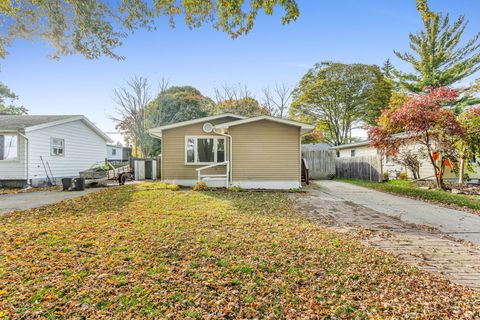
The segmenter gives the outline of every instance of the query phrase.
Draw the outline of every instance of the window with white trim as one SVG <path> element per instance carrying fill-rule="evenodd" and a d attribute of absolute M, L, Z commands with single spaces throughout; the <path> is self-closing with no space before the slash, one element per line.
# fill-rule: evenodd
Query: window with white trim
<path fill-rule="evenodd" d="M 351 151 L 351 157 L 355 157 L 356 155 L 356 151 L 357 150 L 353 149 Z"/>
<path fill-rule="evenodd" d="M 17 135 L 9 135 L 5 134 L 7 135 L 0 135 L 0 161 L 5 160 L 18 160 L 18 139 Z"/>
<path fill-rule="evenodd" d="M 186 136 L 185 141 L 185 164 L 208 164 L 224 162 L 225 160 L 225 137 L 209 136 Z"/>
<path fill-rule="evenodd" d="M 52 137 L 51 140 L 51 155 L 54 156 L 64 156 L 65 150 L 65 140 L 60 138 L 56 138 Z"/>
<path fill-rule="evenodd" d="M 116 156 L 116 151 L 118 151 L 114 148 L 112 149 L 111 150 L 111 154 L 112 156 Z"/>
<path fill-rule="evenodd" d="M 394 161 L 392 157 L 390 156 L 385 156 L 385 164 L 388 165 L 393 165 L 394 163 Z"/>

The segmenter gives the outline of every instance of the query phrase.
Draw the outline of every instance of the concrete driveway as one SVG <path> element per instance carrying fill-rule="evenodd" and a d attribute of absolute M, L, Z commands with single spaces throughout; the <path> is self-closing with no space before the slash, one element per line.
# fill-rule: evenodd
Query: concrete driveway
<path fill-rule="evenodd" d="M 476 244 L 480 244 L 480 216 L 466 212 L 447 208 L 421 201 L 389 194 L 342 182 L 327 180 L 329 181 L 315 181 L 321 196 L 328 199 L 351 202 L 355 204 L 368 208 L 385 215 L 396 218 L 404 222 L 419 225 L 424 225 L 432 227 L 455 238 L 469 241 Z"/>
<path fill-rule="evenodd" d="M 21 210 L 25 210 L 59 202 L 65 200 L 74 198 L 103 189 L 104 188 L 88 188 L 83 191 L 62 191 L 58 190 L 44 191 L 29 192 L 13 194 L 8 194 L 0 195 L 0 214 L 12 211 Z"/>

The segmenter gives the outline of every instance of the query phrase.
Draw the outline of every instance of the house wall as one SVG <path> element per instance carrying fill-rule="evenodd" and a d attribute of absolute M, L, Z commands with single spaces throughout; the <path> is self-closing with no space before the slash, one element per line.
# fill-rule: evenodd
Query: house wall
<path fill-rule="evenodd" d="M 123 148 L 121 147 L 107 145 L 107 158 L 108 160 L 117 161 L 122 161 L 123 159 Z M 113 150 L 117 151 L 115 155 L 112 154 Z"/>
<path fill-rule="evenodd" d="M 378 151 L 374 148 L 369 146 L 363 146 L 359 147 L 346 148 L 340 150 L 340 157 L 351 157 L 351 150 L 354 149 L 356 150 L 356 156 L 371 155 L 376 155 Z M 434 178 L 434 170 L 431 164 L 429 159 L 423 159 L 421 164 L 420 171 L 420 178 Z M 383 162 L 383 172 L 391 171 L 391 175 L 394 176 L 396 172 L 400 172 L 404 170 L 403 166 L 395 162 L 391 163 L 387 163 L 385 156 Z M 468 172 L 470 179 L 480 179 L 480 167 L 476 164 L 474 172 Z M 446 168 L 444 177 L 447 179 L 457 179 L 456 173 L 448 168 Z M 416 143 L 411 145 L 407 146 L 408 149 L 420 152 L 421 145 Z M 414 178 L 411 172 L 407 170 L 408 178 Z"/>
<path fill-rule="evenodd" d="M 57 125 L 32 131 L 27 131 L 26 135 L 29 139 L 29 178 L 32 179 L 32 184 L 37 185 L 45 182 L 46 178 L 46 174 L 40 158 L 41 155 L 44 161 L 49 163 L 54 178 L 59 179 L 65 177 L 77 177 L 80 171 L 87 169 L 94 163 L 104 161 L 107 155 L 106 141 L 84 124 L 81 120 Z M 65 139 L 65 149 L 64 156 L 57 156 L 51 155 L 51 137 Z"/>
<path fill-rule="evenodd" d="M 266 120 L 265 120 L 234 126 L 229 129 L 229 133 L 233 138 L 233 172 L 232 183 L 247 188 L 296 188 L 301 186 L 300 136 L 300 129 L 297 127 Z"/>
<path fill-rule="evenodd" d="M 18 160 L 0 160 L 0 180 L 23 180 L 27 179 L 26 176 L 26 143 L 25 138 L 20 135 L 17 135 L 17 142 Z M 7 134 L 13 134 L 11 133 L 4 133 Z"/>
<path fill-rule="evenodd" d="M 230 117 L 226 117 L 190 125 L 166 130 L 162 131 L 162 180 L 183 185 L 192 185 L 196 183 L 197 179 L 197 173 L 196 169 L 207 165 L 204 164 L 200 165 L 185 164 L 185 136 L 217 136 L 222 137 L 212 132 L 207 134 L 203 130 L 203 126 L 205 122 L 216 124 L 237 120 Z M 226 174 L 226 166 L 219 166 L 202 171 L 202 174 Z M 225 150 L 227 160 L 229 157 L 229 139 L 226 138 L 226 143 Z"/>

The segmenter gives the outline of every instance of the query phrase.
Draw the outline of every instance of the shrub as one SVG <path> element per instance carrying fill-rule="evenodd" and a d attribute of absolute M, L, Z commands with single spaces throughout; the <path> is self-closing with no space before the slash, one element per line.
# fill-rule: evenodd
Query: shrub
<path fill-rule="evenodd" d="M 383 180 L 384 182 L 388 182 L 389 180 L 389 171 L 387 171 L 383 173 Z"/>
<path fill-rule="evenodd" d="M 399 175 L 399 179 L 402 180 L 407 180 L 408 176 L 407 172 L 405 171 L 401 171 Z"/>
<path fill-rule="evenodd" d="M 227 188 L 229 189 L 227 190 L 234 192 L 240 192 L 245 191 L 239 186 L 232 186 Z"/>
<path fill-rule="evenodd" d="M 198 182 L 191 188 L 195 191 L 204 191 L 208 190 L 208 186 L 206 182 Z"/>
<path fill-rule="evenodd" d="M 180 187 L 176 184 L 171 184 L 167 186 L 167 190 L 168 189 L 172 191 L 179 191 L 180 189 Z"/>

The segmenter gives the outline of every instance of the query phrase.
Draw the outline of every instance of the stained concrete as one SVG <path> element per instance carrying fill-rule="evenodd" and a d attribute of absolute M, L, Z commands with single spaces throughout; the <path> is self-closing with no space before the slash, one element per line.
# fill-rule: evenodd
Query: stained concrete
<path fill-rule="evenodd" d="M 402 221 L 408 223 L 433 227 L 453 237 L 471 242 L 476 244 L 480 244 L 480 216 L 470 213 L 443 207 L 426 202 L 393 195 L 342 182 L 326 180 L 313 182 L 317 185 L 320 192 L 318 196 L 327 199 L 338 201 L 348 201 L 386 215 L 392 217 L 397 218 Z"/>

